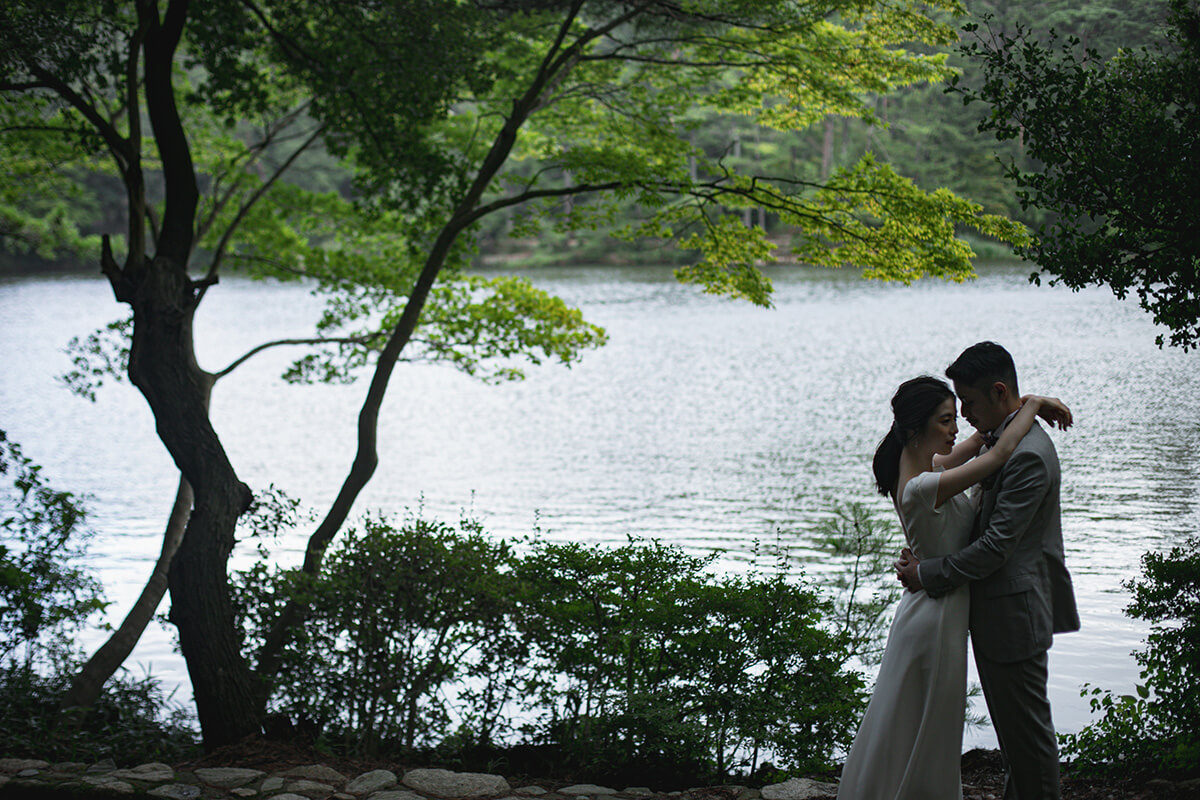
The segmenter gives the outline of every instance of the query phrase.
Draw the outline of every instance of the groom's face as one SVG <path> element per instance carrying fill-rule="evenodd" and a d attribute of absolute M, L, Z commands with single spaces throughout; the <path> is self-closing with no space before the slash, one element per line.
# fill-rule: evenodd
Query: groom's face
<path fill-rule="evenodd" d="M 999 393 L 985 384 L 979 387 L 955 382 L 954 387 L 961 404 L 961 413 L 968 423 L 981 432 L 990 432 L 1002 423 L 1009 413 L 1000 401 Z"/>

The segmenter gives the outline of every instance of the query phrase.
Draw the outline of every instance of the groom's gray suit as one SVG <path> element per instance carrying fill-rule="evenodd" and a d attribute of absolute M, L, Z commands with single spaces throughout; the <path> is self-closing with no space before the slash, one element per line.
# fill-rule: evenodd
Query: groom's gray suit
<path fill-rule="evenodd" d="M 1079 622 L 1071 581 L 1065 562 L 1060 516 L 1060 470 L 1056 451 L 1047 433 L 1035 424 L 993 479 L 985 484 L 970 545 L 953 555 L 925 559 L 918 564 L 919 579 L 930 596 L 938 596 L 966 582 L 971 582 L 970 629 L 976 663 L 989 710 L 1008 769 L 1004 799 L 1034 800 L 1059 797 L 1057 744 L 1046 693 L 1047 653 L 1054 633 L 1078 630 Z"/>

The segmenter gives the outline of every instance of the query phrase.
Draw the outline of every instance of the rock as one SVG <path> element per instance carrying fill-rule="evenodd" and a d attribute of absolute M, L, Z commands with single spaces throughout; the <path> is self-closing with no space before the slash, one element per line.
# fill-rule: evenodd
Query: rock
<path fill-rule="evenodd" d="M 264 780 L 259 789 L 265 793 L 278 791 L 283 788 L 285 782 L 283 778 L 276 776 L 272 776 Z"/>
<path fill-rule="evenodd" d="M 534 785 L 531 785 L 515 789 L 513 794 L 521 796 L 530 797 L 543 795 L 547 793 L 547 790 L 542 787 Z"/>
<path fill-rule="evenodd" d="M 592 784 L 579 784 L 558 789 L 558 793 L 570 796 L 587 795 L 587 796 L 606 795 L 612 795 L 618 793 L 615 789 L 599 786 Z"/>
<path fill-rule="evenodd" d="M 32 759 L 0 758 L 0 772 L 15 773 L 30 769 L 35 769 L 39 770 L 44 769 L 50 766 L 49 762 Z"/>
<path fill-rule="evenodd" d="M 154 797 L 166 798 L 169 800 L 194 800 L 202 795 L 200 787 L 192 785 L 176 783 L 172 783 L 157 787 L 150 790 L 147 794 Z"/>
<path fill-rule="evenodd" d="M 259 793 L 256 790 L 243 787 L 240 787 L 230 790 L 230 794 L 240 798 L 246 798 L 253 797 Z"/>
<path fill-rule="evenodd" d="M 837 792 L 836 784 L 824 783 L 805 778 L 795 778 L 782 783 L 762 787 L 761 794 L 763 800 L 802 800 L 832 798 L 836 798 Z"/>
<path fill-rule="evenodd" d="M 424 800 L 426 799 L 412 792 L 404 790 L 393 790 L 389 791 L 381 791 L 370 795 L 368 800 Z"/>
<path fill-rule="evenodd" d="M 506 794 L 511 790 L 506 780 L 499 776 L 477 773 L 458 773 L 437 769 L 417 769 L 404 774 L 403 783 L 416 791 L 445 798 L 470 798 Z"/>
<path fill-rule="evenodd" d="M 759 800 L 761 797 L 761 792 L 756 788 L 741 786 L 731 786 L 730 789 L 735 791 L 737 800 Z"/>
<path fill-rule="evenodd" d="M 31 778 L 40 774 L 41 770 L 34 768 L 20 770 L 15 777 L 22 778 Z"/>
<path fill-rule="evenodd" d="M 337 792 L 332 796 L 333 800 L 356 800 L 355 796 L 351 794 L 342 792 Z"/>
<path fill-rule="evenodd" d="M 87 769 L 87 764 L 80 762 L 60 762 L 52 765 L 51 769 L 56 772 L 67 773 L 77 773 L 82 772 Z"/>
<path fill-rule="evenodd" d="M 398 778 L 394 773 L 388 770 L 375 770 L 361 774 L 352 780 L 344 787 L 346 792 L 355 795 L 371 794 L 371 793 L 392 788 L 398 784 Z"/>
<path fill-rule="evenodd" d="M 228 789 L 243 786 L 267 774 L 259 770 L 240 768 L 199 768 L 194 771 L 194 775 L 206 784 L 220 788 Z"/>
<path fill-rule="evenodd" d="M 88 767 L 86 772 L 93 774 L 98 773 L 105 773 L 110 772 L 116 769 L 116 763 L 111 759 L 105 759 Z"/>
<path fill-rule="evenodd" d="M 279 773 L 284 776 L 322 782 L 342 786 L 348 781 L 346 776 L 327 766 L 318 764 L 298 767 Z"/>
<path fill-rule="evenodd" d="M 121 794 L 133 794 L 135 790 L 131 784 L 108 775 L 88 775 L 83 778 L 84 783 L 107 792 Z"/>
<path fill-rule="evenodd" d="M 653 791 L 647 787 L 626 787 L 621 793 L 626 795 L 637 796 L 649 796 L 653 794 Z"/>
<path fill-rule="evenodd" d="M 324 800 L 329 797 L 334 793 L 335 789 L 328 784 L 309 780 L 300 780 L 287 783 L 284 788 L 286 792 L 297 794 L 309 798 L 309 800 Z"/>
<path fill-rule="evenodd" d="M 170 765 L 154 762 L 140 765 L 131 769 L 118 769 L 108 773 L 111 777 L 159 783 L 174 780 L 174 772 Z"/>
<path fill-rule="evenodd" d="M 308 800 L 306 797 L 292 793 L 281 793 L 283 794 L 274 795 L 270 800 Z"/>

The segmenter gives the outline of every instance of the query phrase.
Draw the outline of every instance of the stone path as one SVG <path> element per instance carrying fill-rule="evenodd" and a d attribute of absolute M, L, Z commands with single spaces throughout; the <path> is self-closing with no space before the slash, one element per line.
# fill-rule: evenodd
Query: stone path
<path fill-rule="evenodd" d="M 737 786 L 718 787 L 660 794 L 647 787 L 630 787 L 620 790 L 586 783 L 551 789 L 529 784 L 514 788 L 503 776 L 432 769 L 415 769 L 400 774 L 380 769 L 350 777 L 322 764 L 297 767 L 274 773 L 242 768 L 200 768 L 179 771 L 166 764 L 151 763 L 123 769 L 108 761 L 92 764 L 69 762 L 52 764 L 41 760 L 0 758 L 0 800 L 30 796 L 50 786 L 66 794 L 103 797 L 150 797 L 171 800 L 244 800 L 249 797 L 264 800 L 648 800 L 719 798 L 730 800 L 825 800 L 836 797 L 836 785 L 797 778 L 759 790 Z"/>

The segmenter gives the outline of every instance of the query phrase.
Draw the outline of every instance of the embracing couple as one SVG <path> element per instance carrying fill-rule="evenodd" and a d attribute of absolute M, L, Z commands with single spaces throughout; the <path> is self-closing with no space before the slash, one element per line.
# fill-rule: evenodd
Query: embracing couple
<path fill-rule="evenodd" d="M 967 349 L 945 371 L 955 390 L 933 377 L 917 377 L 902 384 L 891 400 L 895 422 L 878 447 L 872 463 L 879 492 L 892 498 L 908 544 L 895 566 L 906 590 L 897 608 L 873 696 L 845 764 L 838 792 L 839 800 L 955 800 L 962 797 L 960 769 L 966 686 L 966 638 L 969 629 L 978 673 L 1006 766 L 1005 800 L 1039 800 L 1060 797 L 1057 745 L 1046 688 L 1048 655 L 1053 633 L 1078 630 L 1079 621 L 1069 574 L 1065 566 L 1060 517 L 1060 470 L 1055 448 L 1035 417 L 1064 429 L 1072 423 L 1070 409 L 1054 398 L 1020 395 L 1011 354 L 993 342 L 982 342 Z M 976 433 L 959 443 L 955 395 Z"/>

